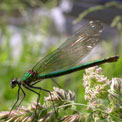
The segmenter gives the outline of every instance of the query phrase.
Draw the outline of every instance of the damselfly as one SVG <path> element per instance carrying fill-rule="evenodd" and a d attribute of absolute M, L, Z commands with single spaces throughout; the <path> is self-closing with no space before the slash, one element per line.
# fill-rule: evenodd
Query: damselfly
<path fill-rule="evenodd" d="M 45 79 L 49 78 L 53 78 L 68 74 L 77 71 L 87 68 L 91 67 L 105 63 L 111 62 L 115 62 L 117 61 L 119 57 L 117 56 L 111 57 L 106 59 L 98 60 L 97 61 L 73 67 L 76 64 L 88 54 L 99 41 L 99 39 L 103 29 L 101 23 L 98 21 L 90 21 L 88 25 L 84 26 L 84 27 L 79 29 L 75 34 L 66 41 L 58 48 L 54 51 L 39 61 L 32 69 L 27 71 L 23 77 L 19 80 L 17 79 L 13 79 L 10 84 L 13 89 L 16 86 L 18 86 L 18 96 L 16 101 L 12 108 L 16 105 L 19 99 L 19 95 L 21 90 L 24 95 L 24 96 L 20 103 L 22 102 L 26 94 L 25 93 L 23 89 L 24 88 L 25 88 L 37 94 L 39 97 L 40 99 L 40 94 L 36 91 L 33 89 L 37 89 L 45 91 L 50 93 L 50 91 L 42 88 L 41 87 L 33 86 L 42 80 Z"/>

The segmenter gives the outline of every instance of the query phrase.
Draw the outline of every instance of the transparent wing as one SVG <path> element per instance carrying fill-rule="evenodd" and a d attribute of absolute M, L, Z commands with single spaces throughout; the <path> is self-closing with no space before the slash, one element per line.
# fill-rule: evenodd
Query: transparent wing
<path fill-rule="evenodd" d="M 58 48 L 54 51 L 42 59 L 33 67 L 33 71 L 34 71 L 40 74 L 46 74 L 52 72 L 66 69 L 71 67 L 76 64 L 88 54 L 99 41 L 100 36 L 102 31 L 102 26 L 100 22 L 98 21 L 90 21 L 88 25 L 84 27 L 79 29 L 73 36 L 66 41 Z"/>

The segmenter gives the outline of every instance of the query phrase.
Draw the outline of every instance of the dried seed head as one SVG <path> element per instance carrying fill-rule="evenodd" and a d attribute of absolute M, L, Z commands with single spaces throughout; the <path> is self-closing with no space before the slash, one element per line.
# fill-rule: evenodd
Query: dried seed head
<path fill-rule="evenodd" d="M 70 91 L 66 92 L 65 90 L 54 87 L 53 86 L 54 91 L 50 93 L 52 94 L 50 95 L 49 93 L 49 96 L 44 98 L 46 102 L 46 104 L 45 105 L 49 107 L 52 106 L 52 102 L 50 101 L 53 101 L 55 106 L 58 107 L 62 106 L 60 105 L 65 105 L 67 109 L 68 105 L 67 107 L 66 105 L 70 104 L 71 107 L 71 103 L 73 103 L 75 99 L 75 97 L 74 93 L 73 93 Z"/>

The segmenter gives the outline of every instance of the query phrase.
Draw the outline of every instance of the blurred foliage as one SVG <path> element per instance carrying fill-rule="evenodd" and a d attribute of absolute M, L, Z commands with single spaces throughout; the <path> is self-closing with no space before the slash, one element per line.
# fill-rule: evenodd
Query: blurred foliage
<path fill-rule="evenodd" d="M 0 3 L 0 10 L 7 11 L 5 12 L 10 12 L 10 13 L 14 11 L 12 10 L 20 10 L 28 8 L 43 7 L 43 6 L 48 8 L 52 8 L 59 5 L 59 4 L 61 0 L 50 0 L 52 1 L 48 0 L 11 0 L 13 1 L 6 0 L 2 0 Z"/>
<path fill-rule="evenodd" d="M 91 12 L 102 10 L 107 8 L 114 7 L 112 8 L 122 9 L 122 5 L 118 2 L 114 1 L 113 2 L 109 2 L 103 5 L 99 5 L 92 7 L 91 7 L 80 14 L 78 18 L 74 21 L 74 25 L 75 24 L 79 22 L 86 16 L 90 13 L 93 13 Z"/>
<path fill-rule="evenodd" d="M 44 50 L 40 50 L 44 48 L 44 42 L 50 33 L 50 32 L 54 30 L 49 28 L 53 25 L 49 18 L 45 16 L 40 16 L 38 20 L 34 21 L 29 20 L 31 21 L 16 26 L 16 30 L 19 34 L 20 33 L 22 45 L 22 47 L 18 58 L 16 58 L 13 54 L 14 50 L 11 44 L 11 39 L 13 35 L 16 32 L 11 31 L 11 27 L 8 20 L 10 16 L 16 15 L 16 17 L 19 16 L 25 16 L 29 17 L 27 14 L 26 10 L 28 6 L 35 7 L 46 6 L 53 7 L 58 5 L 59 1 L 55 0 L 51 1 L 47 0 L 46 4 L 42 1 L 42 3 L 35 2 L 40 0 L 33 1 L 33 0 L 29 1 L 27 0 L 26 2 L 22 0 L 21 1 L 17 0 L 13 0 L 13 4 L 11 1 L 7 0 L 2 0 L 4 1 L 0 3 L 0 14 L 1 18 L 0 27 L 0 100 L 0 110 L 6 110 L 12 106 L 17 96 L 17 88 L 13 89 L 11 89 L 9 85 L 11 80 L 15 77 L 21 78 L 22 75 L 40 59 L 40 54 L 42 59 L 42 57 L 44 57 L 43 53 L 39 53 Z M 58 78 L 56 80 L 65 90 L 70 89 L 75 92 L 75 93 L 77 97 L 76 101 L 83 103 L 87 103 L 84 99 L 84 89 L 82 83 L 82 78 L 84 71 L 80 71 L 69 75 Z M 115 77 L 121 77 L 122 75 L 121 65 L 122 63 L 122 57 L 120 57 L 119 61 L 117 63 L 107 64 L 102 65 L 104 73 L 105 74 L 110 78 Z M 121 19 L 114 18 L 112 26 L 113 26 L 118 28 L 120 39 L 122 43 L 122 24 Z M 22 104 L 27 104 L 31 102 L 37 98 L 37 96 L 29 91 L 25 90 L 27 96 L 23 102 Z M 37 85 L 40 86 L 45 89 L 52 90 L 53 86 L 54 85 L 50 79 L 49 80 L 45 80 Z M 110 47 L 111 44 L 106 43 L 104 47 L 105 48 L 107 48 L 111 53 L 113 50 L 111 46 Z M 49 53 L 50 51 L 54 49 L 54 47 L 52 47 L 45 49 L 47 50 L 45 54 L 45 55 Z M 45 96 L 46 92 L 41 92 L 41 97 Z M 119 45 L 119 50 L 121 51 L 122 45 Z M 77 108 L 83 111 L 84 111 L 84 108 L 79 108 Z M 39 38 L 38 37 L 37 39 L 38 35 L 42 35 Z M 41 102 L 43 102 L 43 99 L 41 99 Z M 5 14 L 2 13 L 4 10 Z M 120 56 L 122 53 L 122 51 L 121 53 L 120 51 Z"/>

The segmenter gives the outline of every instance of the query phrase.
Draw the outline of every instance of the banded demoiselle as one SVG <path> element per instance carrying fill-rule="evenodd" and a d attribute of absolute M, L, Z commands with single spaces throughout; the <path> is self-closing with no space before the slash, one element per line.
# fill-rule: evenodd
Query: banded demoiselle
<path fill-rule="evenodd" d="M 119 57 L 117 56 L 111 57 L 106 59 L 98 60 L 97 61 L 81 65 L 75 66 L 75 64 L 76 64 L 88 54 L 95 46 L 99 41 L 103 28 L 101 22 L 97 21 L 90 21 L 87 25 L 82 28 L 81 28 L 71 37 L 66 41 L 58 48 L 54 51 L 40 60 L 32 69 L 27 71 L 23 77 L 19 80 L 17 79 L 13 79 L 10 84 L 13 89 L 16 86 L 18 86 L 18 96 L 16 101 L 12 108 L 16 105 L 19 99 L 19 95 L 21 90 L 24 95 L 23 100 L 25 96 L 25 92 L 24 92 L 23 88 L 25 88 L 35 93 L 39 96 L 39 93 L 32 89 L 36 89 L 43 90 L 50 93 L 51 92 L 47 90 L 40 87 L 34 86 L 37 83 L 44 79 L 57 77 L 71 73 L 77 71 L 87 68 L 91 67 L 105 63 L 111 62 L 115 62 L 117 61 Z"/>

